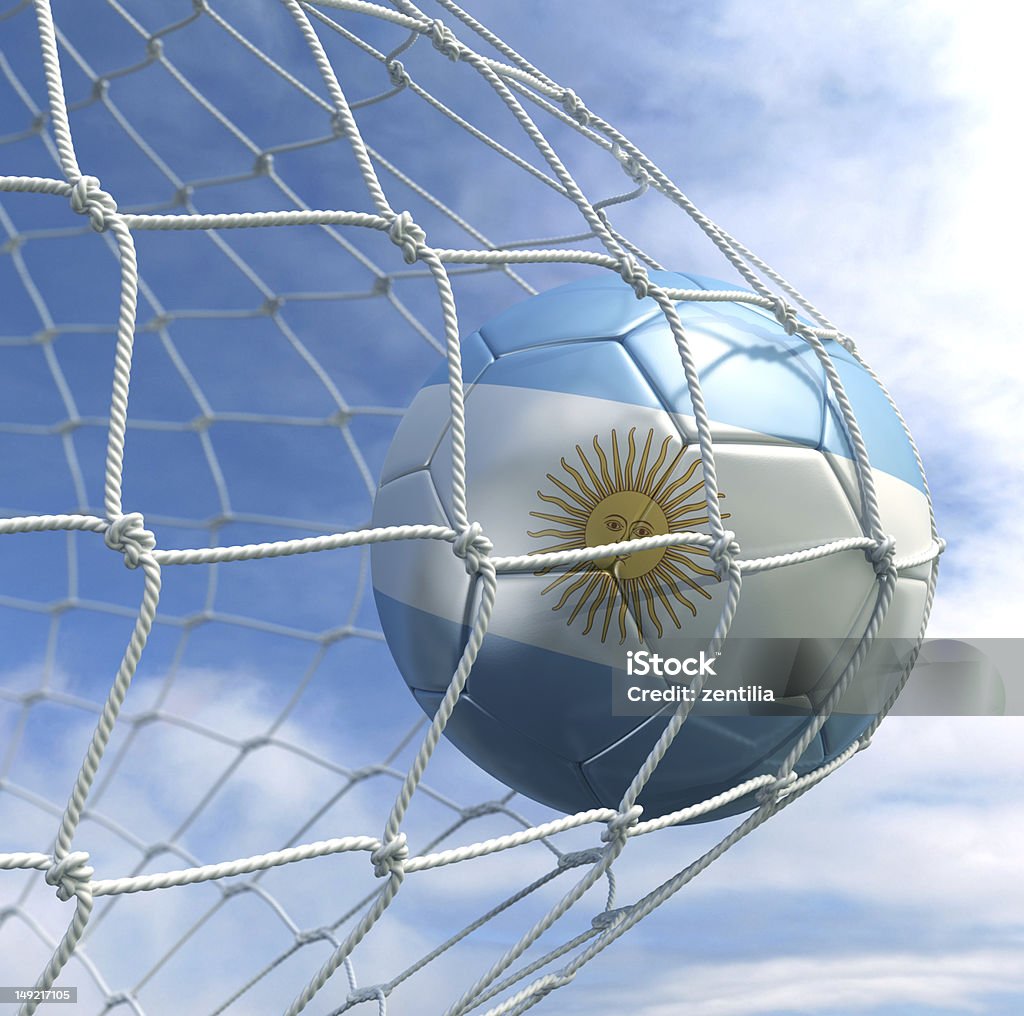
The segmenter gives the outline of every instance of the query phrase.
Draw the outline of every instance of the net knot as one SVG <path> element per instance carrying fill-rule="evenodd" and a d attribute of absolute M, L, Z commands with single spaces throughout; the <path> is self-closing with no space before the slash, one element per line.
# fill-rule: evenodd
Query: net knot
<path fill-rule="evenodd" d="M 399 833 L 396 837 L 382 844 L 371 853 L 371 860 L 374 865 L 374 874 L 378 877 L 385 877 L 393 874 L 400 875 L 404 874 L 404 863 L 409 855 L 405 833 Z"/>
<path fill-rule="evenodd" d="M 475 805 L 466 807 L 460 810 L 460 816 L 467 821 L 486 816 L 498 813 L 501 809 L 501 805 L 494 802 L 485 802 Z"/>
<path fill-rule="evenodd" d="M 643 811 L 643 806 L 635 804 L 625 812 L 619 812 L 607 823 L 607 827 L 602 833 L 602 839 L 605 843 L 625 839 L 630 828 L 636 825 Z"/>
<path fill-rule="evenodd" d="M 571 983 L 575 975 L 560 972 L 546 975 L 535 982 L 532 986 L 532 996 L 539 998 L 543 998 L 552 992 Z"/>
<path fill-rule="evenodd" d="M 616 142 L 611 151 L 623 170 L 633 181 L 646 189 L 650 181 L 649 175 L 639 159 L 626 151 Z"/>
<path fill-rule="evenodd" d="M 797 329 L 799 324 L 796 309 L 781 297 L 775 297 L 772 306 L 772 313 L 788 335 L 793 335 Z"/>
<path fill-rule="evenodd" d="M 761 804 L 774 800 L 779 796 L 784 796 L 787 791 L 797 781 L 797 774 L 791 771 L 784 776 L 776 778 L 774 782 L 762 788 L 757 792 L 756 797 L 757 801 Z"/>
<path fill-rule="evenodd" d="M 85 214 L 89 216 L 92 228 L 97 232 L 104 232 L 108 227 L 110 218 L 117 214 L 117 206 L 112 196 L 103 190 L 98 179 L 92 176 L 81 176 L 71 184 L 70 203 L 72 210 L 78 214 Z"/>
<path fill-rule="evenodd" d="M 721 536 L 715 540 L 710 549 L 710 556 L 718 567 L 719 578 L 723 579 L 732 570 L 735 558 L 739 556 L 741 549 L 734 532 L 725 529 Z"/>
<path fill-rule="evenodd" d="M 351 991 L 347 997 L 347 1003 L 353 1006 L 363 1002 L 373 1001 L 384 1002 L 386 999 L 386 995 L 383 985 L 375 985 L 358 988 Z"/>
<path fill-rule="evenodd" d="M 412 80 L 401 61 L 394 59 L 388 62 L 386 66 L 390 81 L 396 88 L 403 88 L 409 85 Z"/>
<path fill-rule="evenodd" d="M 876 575 L 884 574 L 892 569 L 895 552 L 895 540 L 891 535 L 886 537 L 867 550 L 867 555 L 873 566 Z"/>
<path fill-rule="evenodd" d="M 588 849 L 562 854 L 557 861 L 559 869 L 565 870 L 580 866 L 598 864 L 605 852 L 600 848 L 590 848 Z"/>
<path fill-rule="evenodd" d="M 847 352 L 854 353 L 856 352 L 856 345 L 854 341 L 850 336 L 843 334 L 839 334 L 836 339 L 836 340 Z"/>
<path fill-rule="evenodd" d="M 415 223 L 410 212 L 404 211 L 395 215 L 388 232 L 389 237 L 393 243 L 401 248 L 404 261 L 408 264 L 413 264 L 417 259 L 420 249 L 426 238 L 426 234 L 422 227 Z"/>
<path fill-rule="evenodd" d="M 619 262 L 619 273 L 625 282 L 632 287 L 638 299 L 642 299 L 648 295 L 650 281 L 645 268 L 630 255 L 625 255 Z"/>
<path fill-rule="evenodd" d="M 479 572 L 485 559 L 489 556 L 493 548 L 493 544 L 484 534 L 482 528 L 478 522 L 473 522 L 456 536 L 453 542 L 454 553 L 464 561 L 465 569 L 468 574 L 473 575 Z"/>
<path fill-rule="evenodd" d="M 456 62 L 464 55 L 464 48 L 452 31 L 443 21 L 436 19 L 431 22 L 429 33 L 433 46 L 451 61 Z"/>
<path fill-rule="evenodd" d="M 156 539 L 153 533 L 145 528 L 143 514 L 135 512 L 123 515 L 111 522 L 104 533 L 104 541 L 109 548 L 124 555 L 126 566 L 133 569 L 138 567 L 143 555 L 150 553 L 156 547 Z"/>
<path fill-rule="evenodd" d="M 332 933 L 329 927 L 321 927 L 320 928 L 310 929 L 298 932 L 295 937 L 296 944 L 305 945 L 320 941 L 333 941 Z"/>
<path fill-rule="evenodd" d="M 591 921 L 592 928 L 603 931 L 629 915 L 633 909 L 632 905 L 613 909 L 606 910 L 594 916 Z"/>
<path fill-rule="evenodd" d="M 46 871 L 44 877 L 48 884 L 57 888 L 57 896 L 61 901 L 66 902 L 86 888 L 94 873 L 94 869 L 89 864 L 89 853 L 82 851 L 75 851 L 59 859 L 55 857 L 54 862 Z"/>
<path fill-rule="evenodd" d="M 582 126 L 587 127 L 591 122 L 591 115 L 584 104 L 572 89 L 566 88 L 562 94 L 561 101 L 561 105 L 565 113 Z"/>

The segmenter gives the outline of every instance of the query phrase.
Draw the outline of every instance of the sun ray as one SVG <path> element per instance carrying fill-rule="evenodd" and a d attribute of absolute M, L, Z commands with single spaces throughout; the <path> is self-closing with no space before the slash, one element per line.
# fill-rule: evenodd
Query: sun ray
<path fill-rule="evenodd" d="M 653 429 L 649 429 L 647 437 L 641 455 L 640 461 L 637 467 L 635 482 L 635 487 L 640 492 L 646 484 L 647 472 L 647 463 L 652 444 L 654 433 Z"/>
<path fill-rule="evenodd" d="M 664 592 L 661 581 L 650 581 L 649 585 L 662 603 L 674 623 L 676 628 L 680 628 L 681 624 L 670 602 Z M 663 578 L 659 570 L 655 574 L 659 580 Z"/>
<path fill-rule="evenodd" d="M 564 531 L 553 529 L 546 529 L 538 531 L 527 531 L 528 535 L 535 538 L 551 537 L 554 538 L 575 538 L 578 540 L 580 534 L 576 531 Z M 578 543 L 573 546 L 579 547 L 585 544 Z"/>
<path fill-rule="evenodd" d="M 581 533 L 585 530 L 583 526 L 578 525 L 578 520 L 571 517 L 557 515 L 533 511 L 531 511 L 529 516 L 568 526 L 577 526 L 575 532 Z"/>
<path fill-rule="evenodd" d="M 609 593 L 602 630 L 601 639 L 602 643 L 606 641 L 614 605 L 619 595 L 620 590 L 617 582 L 610 578 L 609 585 Z"/>
<path fill-rule="evenodd" d="M 554 484 L 584 507 L 589 513 L 599 502 L 601 498 L 587 486 L 581 475 L 562 458 L 561 463 L 563 467 L 575 480 L 578 486 L 577 492 L 551 474 L 546 475 Z"/>
<path fill-rule="evenodd" d="M 540 491 L 537 491 L 538 498 L 550 504 L 553 504 L 570 514 L 585 519 L 589 513 L 571 505 L 559 498 L 551 495 L 547 495 Z"/>
<path fill-rule="evenodd" d="M 651 490 L 648 492 L 651 498 L 655 498 L 661 493 L 664 486 L 675 471 L 681 459 L 686 453 L 686 444 L 678 451 L 657 480 L 652 482 Z"/>
<path fill-rule="evenodd" d="M 695 517 L 689 517 L 685 516 L 672 516 L 670 520 L 672 527 L 672 532 L 681 532 L 694 531 L 694 527 L 703 521 L 707 521 L 706 516 L 703 519 Z M 696 553 L 708 553 L 701 548 L 693 547 L 691 552 Z M 721 513 L 719 517 L 723 520 L 731 518 L 730 513 Z"/>
<path fill-rule="evenodd" d="M 611 432 L 612 442 L 611 440 L 612 450 L 613 465 L 615 480 L 615 490 L 623 490 L 624 484 L 620 454 L 618 443 L 618 438 L 615 428 Z"/>
<path fill-rule="evenodd" d="M 573 550 L 580 549 L 581 544 L 577 541 L 572 541 L 550 546 L 531 551 L 531 555 L 542 555 L 569 550 Z"/>
<path fill-rule="evenodd" d="M 702 483 L 685 491 L 663 507 L 666 515 L 682 515 L 695 510 L 706 510 L 707 501 L 706 497 L 700 497 L 693 501 L 686 502 L 685 498 L 704 488 Z M 718 493 L 718 501 L 724 500 L 725 494 Z"/>
<path fill-rule="evenodd" d="M 557 604 L 552 609 L 556 611 L 560 610 L 572 595 L 575 592 L 587 583 L 592 578 L 592 572 L 586 572 L 562 592 L 561 598 Z"/>
<path fill-rule="evenodd" d="M 703 484 L 699 484 L 674 498 L 673 501 L 665 505 L 666 514 L 673 514 L 684 513 L 690 510 L 707 508 L 707 497 L 701 496 L 691 502 L 683 500 L 688 496 L 703 488 Z M 718 496 L 720 501 L 724 496 L 720 493 Z"/>
<path fill-rule="evenodd" d="M 658 493 L 659 501 L 666 504 L 675 499 L 675 492 L 685 483 L 689 482 L 700 465 L 700 460 L 696 459 L 689 467 L 686 472 Z M 703 477 L 691 490 L 700 489 L 704 484 Z"/>
<path fill-rule="evenodd" d="M 652 488 L 657 474 L 667 456 L 668 450 L 671 444 L 672 440 L 671 436 L 665 438 L 660 450 L 659 454 L 656 460 L 649 470 L 647 478 L 640 492 L 648 496 L 652 496 Z"/>
<path fill-rule="evenodd" d="M 672 498 L 664 502 L 666 511 L 674 511 L 681 506 L 685 508 L 687 500 L 699 491 L 704 490 L 704 485 L 703 480 L 700 480 Z M 698 501 L 689 503 L 698 505 L 702 507 L 706 505 L 706 498 L 702 497 Z"/>
<path fill-rule="evenodd" d="M 665 559 L 680 563 L 691 569 L 698 574 L 714 578 L 718 574 L 713 570 L 705 568 L 690 560 L 688 554 L 674 554 L 666 553 Z"/>
<path fill-rule="evenodd" d="M 607 574 L 602 572 L 599 577 L 604 579 L 598 592 L 588 612 L 586 624 L 583 630 L 583 635 L 588 635 L 592 629 L 596 615 L 602 603 L 609 592 L 609 589 L 613 584 L 610 578 Z"/>
<path fill-rule="evenodd" d="M 709 520 L 707 515 L 699 517 L 687 518 L 685 521 L 687 530 L 691 529 L 695 526 L 707 523 Z"/>
<path fill-rule="evenodd" d="M 708 593 L 706 589 L 695 581 L 689 576 L 671 564 L 663 562 L 666 571 L 673 575 L 700 595 L 709 600 L 712 599 L 712 594 Z"/>
<path fill-rule="evenodd" d="M 579 562 L 570 569 L 560 575 L 542 590 L 542 595 L 547 593 L 562 583 L 580 572 L 588 569 L 589 562 Z M 551 573 L 549 568 L 547 573 Z M 537 573 L 538 575 L 544 573 Z"/>
<path fill-rule="evenodd" d="M 649 497 L 656 498 L 660 496 L 662 486 L 669 480 L 678 464 L 683 457 L 686 451 L 686 446 L 684 443 L 649 493 Z"/>
<path fill-rule="evenodd" d="M 640 593 L 640 583 L 634 580 L 628 584 L 633 606 L 632 615 L 637 628 L 637 632 L 640 642 L 644 642 L 643 623 L 643 615 L 639 597 Z"/>
<path fill-rule="evenodd" d="M 640 588 L 643 594 L 648 615 L 655 626 L 659 639 L 664 637 L 664 630 L 660 619 L 656 611 L 653 594 L 654 590 L 648 574 L 640 578 L 636 583 Z"/>
<path fill-rule="evenodd" d="M 600 583 L 605 574 L 600 572 L 595 575 L 590 573 L 592 576 L 591 581 L 581 594 L 567 621 L 567 625 L 571 625 L 583 607 L 586 605 L 595 589 Z"/>
<path fill-rule="evenodd" d="M 608 496 L 611 492 L 604 489 L 601 479 L 594 470 L 585 453 L 580 445 L 576 445 L 576 451 L 586 472 L 590 479 L 599 499 L 603 499 Z"/>
<path fill-rule="evenodd" d="M 628 431 L 628 454 L 624 472 L 625 485 L 623 489 L 633 489 L 633 485 L 632 466 L 635 460 L 636 449 L 635 444 L 635 434 L 636 428 L 634 427 Z"/>
<path fill-rule="evenodd" d="M 695 619 L 697 616 L 697 609 L 691 600 L 684 595 L 675 586 L 671 586 L 671 591 L 674 598 L 681 604 L 688 608 Z"/>
<path fill-rule="evenodd" d="M 618 622 L 620 634 L 620 645 L 624 644 L 627 638 L 626 619 L 628 612 L 628 588 L 621 590 L 621 602 L 618 614 Z"/>
<path fill-rule="evenodd" d="M 695 527 L 707 522 L 708 518 L 707 515 L 697 517 L 691 516 L 689 517 L 685 516 L 673 516 L 671 520 L 673 525 L 673 532 L 678 532 L 693 531 Z M 730 513 L 721 513 L 719 517 L 723 520 L 731 518 Z M 692 553 L 700 553 L 700 548 L 693 548 Z"/>
<path fill-rule="evenodd" d="M 616 489 L 608 469 L 608 463 L 606 455 L 604 451 L 601 447 L 597 437 L 595 434 L 593 445 L 598 459 L 602 479 L 607 489 L 611 491 Z"/>
<path fill-rule="evenodd" d="M 710 556 L 710 551 L 706 548 L 699 546 L 678 545 L 678 546 L 670 547 L 666 549 L 666 556 L 673 556 L 678 553 L 683 553 L 690 555 Z"/>

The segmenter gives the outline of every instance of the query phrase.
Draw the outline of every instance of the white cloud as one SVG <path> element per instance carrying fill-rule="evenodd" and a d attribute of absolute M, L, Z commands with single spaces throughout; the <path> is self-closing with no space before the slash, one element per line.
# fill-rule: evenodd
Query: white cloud
<path fill-rule="evenodd" d="M 977 948 L 943 954 L 925 954 L 902 948 L 891 951 L 856 952 L 841 956 L 789 957 L 785 956 L 717 964 L 695 964 L 663 974 L 649 969 L 631 985 L 604 987 L 606 1011 L 628 1010 L 642 991 L 644 1016 L 672 1016 L 682 1011 L 699 1016 L 773 1016 L 780 1013 L 844 1014 L 905 1011 L 909 1007 L 926 1007 L 937 1012 L 991 1013 L 990 1001 L 1024 990 L 1024 974 L 1020 970 L 1018 951 Z M 587 1011 L 570 1007 L 567 1012 Z"/>

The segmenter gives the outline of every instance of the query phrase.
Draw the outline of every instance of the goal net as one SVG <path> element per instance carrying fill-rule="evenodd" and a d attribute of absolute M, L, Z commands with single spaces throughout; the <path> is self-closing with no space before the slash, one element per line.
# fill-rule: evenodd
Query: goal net
<path fill-rule="evenodd" d="M 444 705 L 431 721 L 405 691 L 382 638 L 370 588 L 369 546 L 378 539 L 439 539 L 470 560 L 487 585 L 508 562 L 489 554 L 464 511 L 451 528 L 369 529 L 381 462 L 404 411 L 430 369 L 448 362 L 454 427 L 462 410 L 459 333 L 522 297 L 598 271 L 615 272 L 672 316 L 673 300 L 748 299 L 823 353 L 825 339 L 856 347 L 782 278 L 704 214 L 629 139 L 450 0 L 428 5 L 337 0 L 33 2 L 0 10 L 0 791 L 0 983 L 76 988 L 81 1012 L 272 1012 L 521 1013 L 542 1002 L 733 845 L 866 746 L 874 727 L 835 761 L 796 780 L 791 771 L 810 738 L 776 771 L 685 811 L 646 820 L 635 805 L 643 770 L 619 807 L 564 816 L 516 795 L 465 760 L 441 735 L 488 621 L 483 608 Z M 728 265 L 749 294 L 673 291 L 650 283 L 653 268 L 715 261 Z M 714 516 L 706 544 L 730 593 L 714 639 L 722 643 L 740 594 L 742 569 L 730 534 Z M 761 804 L 738 824 L 690 827 L 684 849 L 655 849 L 667 829 L 754 792 Z M 931 564 L 930 601 L 941 540 L 919 561 L 896 561 L 871 511 L 860 548 L 875 556 L 882 585 L 902 566 Z M 687 718 L 683 707 L 644 768 L 651 770 Z M 697 419 L 705 470 L 715 461 L 706 422 Z M 453 482 L 466 497 L 456 446 Z"/>

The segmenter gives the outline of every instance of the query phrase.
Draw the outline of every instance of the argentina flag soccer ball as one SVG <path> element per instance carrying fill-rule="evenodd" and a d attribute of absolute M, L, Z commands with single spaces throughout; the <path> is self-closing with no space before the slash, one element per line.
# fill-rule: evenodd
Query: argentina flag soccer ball
<path fill-rule="evenodd" d="M 499 573 L 492 622 L 444 735 L 474 762 L 513 789 L 564 812 L 616 806 L 677 708 L 682 687 L 698 678 L 704 690 L 639 798 L 646 819 L 688 807 L 776 769 L 799 740 L 852 657 L 879 600 L 878 562 L 862 546 L 744 574 L 738 606 L 721 656 L 706 655 L 728 592 L 706 547 L 675 544 L 561 567 Z M 511 307 L 462 341 L 466 423 L 468 510 L 501 558 L 596 546 L 670 533 L 707 533 L 708 509 L 693 405 L 674 336 L 660 307 L 611 274 L 553 289 Z M 677 306 L 710 419 L 720 512 L 746 563 L 866 535 L 864 498 L 848 428 L 815 349 L 760 306 L 725 300 L 680 302 Z M 382 628 L 399 670 L 423 709 L 432 716 L 452 680 L 479 601 L 479 581 L 440 539 L 374 543 L 371 572 Z M 824 341 L 864 438 L 882 527 L 902 561 L 928 557 L 932 534 L 927 489 L 913 445 L 884 391 L 846 347 Z M 393 439 L 377 492 L 372 526 L 453 525 L 450 407 L 446 366 L 441 366 L 416 395 Z M 924 624 L 932 563 L 902 565 L 880 629 L 857 678 L 796 763 L 798 775 L 832 760 L 853 744 L 881 708 Z M 651 280 L 663 288 L 729 290 L 736 287 L 701 277 L 651 271 Z M 749 793 L 713 816 L 741 811 L 757 804 Z"/>

